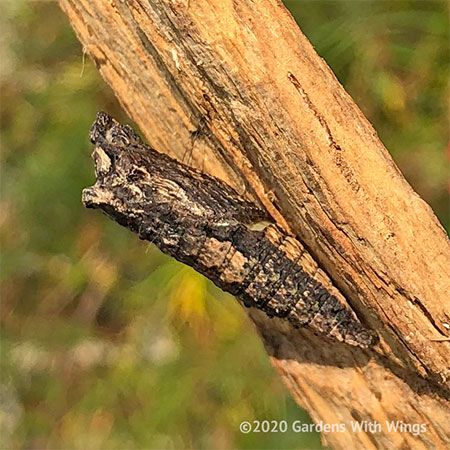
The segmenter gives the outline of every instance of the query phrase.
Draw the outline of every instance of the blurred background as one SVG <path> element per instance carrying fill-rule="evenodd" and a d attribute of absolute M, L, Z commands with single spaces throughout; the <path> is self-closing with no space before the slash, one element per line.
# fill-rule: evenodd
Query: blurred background
<path fill-rule="evenodd" d="M 56 2 L 2 1 L 0 6 L 1 162 L 1 324 L 0 448 L 61 449 L 235 449 L 320 449 L 318 434 L 240 434 L 238 426 L 242 420 L 266 419 L 310 421 L 306 414 L 294 404 L 274 372 L 252 326 L 238 305 L 195 272 L 168 258 L 97 212 L 85 210 L 80 201 L 81 190 L 95 180 L 87 133 L 98 109 L 106 110 L 123 122 L 129 122 L 78 42 Z M 418 193 L 430 204 L 448 231 L 448 123 L 447 118 L 449 46 L 448 2 L 444 1 L 366 1 L 286 1 L 305 34 L 372 122 L 404 174 Z"/>

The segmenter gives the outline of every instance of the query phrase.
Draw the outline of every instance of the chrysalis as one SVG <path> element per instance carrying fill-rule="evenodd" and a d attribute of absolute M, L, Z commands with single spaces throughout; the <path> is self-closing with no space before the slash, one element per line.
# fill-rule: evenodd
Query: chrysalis
<path fill-rule="evenodd" d="M 164 252 L 202 273 L 222 289 L 236 296 L 246 306 L 260 309 L 269 316 L 286 319 L 295 327 L 305 327 L 343 342 L 365 348 L 372 346 L 377 340 L 376 336 L 364 327 L 325 274 L 321 271 L 299 241 L 280 230 L 262 209 L 241 197 L 229 186 L 220 180 L 184 165 L 144 144 L 138 135 L 129 126 L 122 126 L 105 113 L 99 113 L 91 129 L 90 138 L 95 147 L 93 153 L 97 179 L 95 185 L 82 191 L 85 207 L 102 209 L 106 214 L 122 225 L 137 233 L 139 237 L 155 244 Z"/>

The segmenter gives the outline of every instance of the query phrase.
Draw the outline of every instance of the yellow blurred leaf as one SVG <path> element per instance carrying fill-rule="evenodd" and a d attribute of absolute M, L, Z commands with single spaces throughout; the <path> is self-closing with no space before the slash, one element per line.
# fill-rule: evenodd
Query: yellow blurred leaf
<path fill-rule="evenodd" d="M 189 268 L 185 268 L 178 273 L 172 280 L 172 288 L 169 294 L 169 305 L 168 310 L 170 318 L 175 318 L 187 321 L 202 321 L 206 318 L 207 284 L 206 279 Z"/>
<path fill-rule="evenodd" d="M 399 80 L 387 73 L 383 73 L 379 80 L 379 86 L 381 97 L 386 108 L 388 110 L 392 112 L 400 112 L 405 110 L 406 100 L 405 90 L 403 86 Z"/>

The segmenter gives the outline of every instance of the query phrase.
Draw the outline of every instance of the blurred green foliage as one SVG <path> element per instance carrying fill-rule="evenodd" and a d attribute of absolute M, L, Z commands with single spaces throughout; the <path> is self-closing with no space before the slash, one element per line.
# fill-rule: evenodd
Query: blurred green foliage
<path fill-rule="evenodd" d="M 0 236 L 2 249 L 1 282 L 2 315 L 1 346 L 0 428 L 1 448 L 127 449 L 186 448 L 225 449 L 320 448 L 317 434 L 240 434 L 238 426 L 242 420 L 262 419 L 310 420 L 289 398 L 240 307 L 198 274 L 159 253 L 101 215 L 81 207 L 80 190 L 94 181 L 87 132 L 97 110 L 104 109 L 126 123 L 127 119 L 91 62 L 87 59 L 56 3 L 2 2 L 0 58 L 2 157 Z M 447 122 L 449 27 L 445 2 L 424 1 L 286 1 L 301 27 L 375 126 L 409 181 L 448 226 L 445 149 L 449 138 Z"/>

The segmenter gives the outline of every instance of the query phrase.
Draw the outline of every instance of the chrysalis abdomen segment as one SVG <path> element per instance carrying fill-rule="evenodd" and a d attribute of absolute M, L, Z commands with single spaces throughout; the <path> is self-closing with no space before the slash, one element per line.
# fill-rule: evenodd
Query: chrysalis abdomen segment
<path fill-rule="evenodd" d="M 374 344 L 375 338 L 359 321 L 352 311 L 333 294 L 330 282 L 326 288 L 314 275 L 318 273 L 318 267 L 305 251 L 300 243 L 292 237 L 284 234 L 273 224 L 260 231 L 251 230 L 246 226 L 236 222 L 211 224 L 178 222 L 174 217 L 167 217 L 169 222 L 149 221 L 141 232 L 141 237 L 153 242 L 163 251 L 192 267 L 210 279 L 222 289 L 234 295 L 242 301 L 245 306 L 258 308 L 269 316 L 287 319 L 296 327 L 303 327 L 307 326 L 315 332 L 324 334 L 349 344 L 366 348 Z"/>

